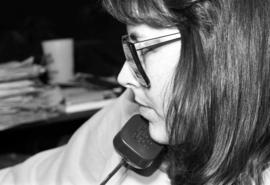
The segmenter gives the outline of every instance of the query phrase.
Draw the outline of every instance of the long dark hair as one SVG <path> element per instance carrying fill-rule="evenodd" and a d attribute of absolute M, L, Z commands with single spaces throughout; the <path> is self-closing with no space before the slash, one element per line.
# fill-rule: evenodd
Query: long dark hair
<path fill-rule="evenodd" d="M 181 57 L 175 72 L 169 107 L 167 113 L 166 123 L 170 134 L 170 142 L 168 146 L 170 166 L 168 172 L 172 184 L 235 184 L 250 185 L 254 183 L 258 185 L 263 183 L 262 173 L 269 166 L 270 156 L 270 12 L 270 0 L 103 0 L 104 5 L 108 12 L 121 21 L 127 24 L 138 24 L 143 23 L 155 27 L 164 27 L 177 26 L 182 36 Z"/>

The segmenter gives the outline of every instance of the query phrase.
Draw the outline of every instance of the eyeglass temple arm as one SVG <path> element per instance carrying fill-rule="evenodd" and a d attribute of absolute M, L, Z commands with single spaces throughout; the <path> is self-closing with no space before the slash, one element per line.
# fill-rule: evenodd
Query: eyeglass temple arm
<path fill-rule="evenodd" d="M 178 33 L 170 35 L 157 38 L 146 41 L 139 42 L 134 44 L 136 50 L 138 50 L 149 47 L 154 45 L 158 45 L 157 44 L 166 42 L 177 39 L 180 39 L 181 37 L 180 33 Z"/>

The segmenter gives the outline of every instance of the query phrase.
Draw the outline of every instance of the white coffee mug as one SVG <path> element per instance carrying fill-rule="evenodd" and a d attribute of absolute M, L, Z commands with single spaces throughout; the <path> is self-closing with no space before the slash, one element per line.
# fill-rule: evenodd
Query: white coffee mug
<path fill-rule="evenodd" d="M 52 84 L 66 83 L 73 79 L 74 77 L 74 42 L 72 38 L 64 38 L 60 39 L 46 40 L 42 41 L 42 46 L 44 57 L 45 57 L 46 65 L 48 72 L 49 83 Z"/>

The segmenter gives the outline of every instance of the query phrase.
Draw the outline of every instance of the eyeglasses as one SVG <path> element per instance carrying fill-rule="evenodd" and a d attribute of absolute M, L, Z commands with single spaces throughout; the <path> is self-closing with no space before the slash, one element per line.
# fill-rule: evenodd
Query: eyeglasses
<path fill-rule="evenodd" d="M 131 42 L 128 36 L 129 35 L 126 35 L 122 36 L 122 45 L 125 56 L 127 61 L 135 76 L 138 81 L 143 87 L 150 88 L 150 81 L 145 72 L 142 65 L 143 55 L 143 50 L 147 50 L 156 49 L 156 48 L 176 41 L 181 39 L 181 36 L 179 32 L 159 37 L 137 42 Z"/>

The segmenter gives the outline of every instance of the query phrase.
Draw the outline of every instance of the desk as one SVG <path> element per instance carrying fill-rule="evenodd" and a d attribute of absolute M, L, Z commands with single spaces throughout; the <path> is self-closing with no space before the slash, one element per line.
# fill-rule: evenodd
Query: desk
<path fill-rule="evenodd" d="M 17 127 L 24 127 L 36 125 L 48 124 L 52 124 L 58 122 L 63 122 L 72 120 L 80 118 L 89 118 L 94 113 L 101 108 L 115 100 L 115 98 L 111 98 L 109 99 L 101 100 L 85 101 L 78 103 L 70 105 L 61 105 L 57 108 L 51 109 L 23 109 L 15 113 L 7 114 L 0 114 L 1 119 L 0 120 L 0 132 L 9 129 L 13 129 Z"/>
<path fill-rule="evenodd" d="M 13 152 L 18 153 L 29 153 L 33 154 L 40 151 L 51 148 L 56 147 L 63 144 L 68 141 L 68 137 L 69 137 L 86 121 L 102 107 L 106 105 L 103 103 L 110 103 L 116 99 L 111 99 L 107 101 L 99 101 L 102 103 L 95 102 L 94 105 L 99 105 L 94 108 L 91 103 L 90 105 L 91 109 L 85 109 L 85 105 L 83 111 L 81 111 L 70 113 L 55 111 L 48 112 L 39 110 L 35 112 L 31 111 L 22 111 L 16 115 L 11 116 L 7 114 L 5 119 L 0 119 L 0 154 Z M 62 139 L 63 137 L 67 138 L 63 141 Z"/>
<path fill-rule="evenodd" d="M 0 130 L 0 134 L 3 132 L 16 129 L 14 130 L 25 129 L 31 127 L 35 127 L 45 125 L 57 124 L 61 123 L 63 124 L 66 122 L 70 122 L 82 119 L 86 120 L 90 118 L 93 114 L 97 112 L 99 109 L 91 109 L 93 110 L 88 110 L 80 112 L 72 113 L 66 113 L 56 112 L 46 113 L 36 112 L 36 117 L 33 117 L 33 115 L 29 113 L 24 113 L 26 114 L 20 116 L 16 116 L 12 117 L 15 119 L 10 120 L 5 123 L 1 120 Z M 37 119 L 37 115 L 38 116 L 40 115 L 39 119 Z"/>

